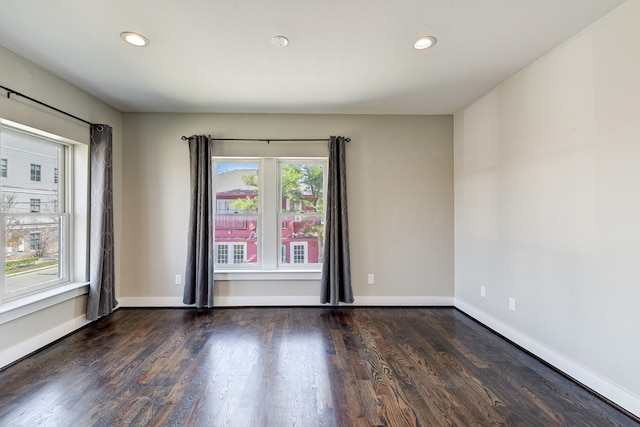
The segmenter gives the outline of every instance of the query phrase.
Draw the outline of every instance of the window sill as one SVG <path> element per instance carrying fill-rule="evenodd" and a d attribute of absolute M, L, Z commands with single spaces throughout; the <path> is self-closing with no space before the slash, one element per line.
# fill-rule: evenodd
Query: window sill
<path fill-rule="evenodd" d="M 319 281 L 321 278 L 321 271 L 315 270 L 234 270 L 219 270 L 214 273 L 214 280 L 221 281 Z"/>
<path fill-rule="evenodd" d="M 29 295 L 5 302 L 0 305 L 0 325 L 17 319 L 82 295 L 88 293 L 88 283 L 83 282 L 79 283 L 72 283 L 55 287 L 35 294 Z"/>

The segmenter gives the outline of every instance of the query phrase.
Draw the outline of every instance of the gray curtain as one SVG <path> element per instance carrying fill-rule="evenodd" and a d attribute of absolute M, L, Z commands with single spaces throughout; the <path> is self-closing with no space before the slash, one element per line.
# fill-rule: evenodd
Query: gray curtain
<path fill-rule="evenodd" d="M 323 266 L 321 282 L 321 303 L 329 303 L 337 306 L 339 302 L 350 303 L 354 302 L 351 284 L 347 205 L 346 164 L 345 154 L 346 138 L 331 136 L 329 143 L 329 157 L 328 180 L 326 203 L 326 214 L 324 248 Z"/>
<path fill-rule="evenodd" d="M 91 178 L 90 247 L 90 285 L 87 310 L 87 319 L 92 320 L 112 313 L 118 304 L 115 295 L 113 208 L 112 169 L 112 128 L 107 125 L 91 125 L 90 134 L 90 174 Z"/>
<path fill-rule="evenodd" d="M 214 282 L 213 278 L 214 270 L 214 232 L 212 220 L 213 216 L 212 160 L 212 142 L 207 136 L 193 136 L 189 140 L 190 164 L 190 182 L 191 196 L 186 269 L 183 302 L 187 304 L 195 304 L 197 308 L 214 307 Z"/>

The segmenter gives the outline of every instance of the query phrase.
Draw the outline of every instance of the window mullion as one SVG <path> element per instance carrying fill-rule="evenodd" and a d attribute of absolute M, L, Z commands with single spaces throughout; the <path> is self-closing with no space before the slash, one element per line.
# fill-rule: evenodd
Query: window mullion
<path fill-rule="evenodd" d="M 277 203 L 278 199 L 277 182 L 278 184 L 277 167 L 277 163 L 276 159 L 270 158 L 266 158 L 263 163 L 262 198 L 262 240 L 263 268 L 273 270 L 277 268 L 278 262 L 278 257 L 280 253 L 278 243 L 279 238 L 278 234 L 280 230 L 277 226 L 279 207 Z"/>

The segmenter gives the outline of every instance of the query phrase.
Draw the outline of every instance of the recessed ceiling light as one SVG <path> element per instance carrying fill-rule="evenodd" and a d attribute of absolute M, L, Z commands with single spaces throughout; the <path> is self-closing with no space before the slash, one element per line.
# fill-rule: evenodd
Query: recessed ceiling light
<path fill-rule="evenodd" d="M 282 36 L 273 36 L 271 40 L 272 45 L 276 46 L 277 47 L 282 47 L 286 46 L 289 42 L 289 41 L 286 37 Z"/>
<path fill-rule="evenodd" d="M 414 44 L 414 48 L 418 50 L 424 50 L 429 48 L 435 45 L 437 41 L 436 37 L 430 36 L 426 36 L 418 38 Z"/>
<path fill-rule="evenodd" d="M 146 46 L 150 43 L 148 39 L 142 35 L 138 33 L 132 32 L 124 32 L 120 34 L 122 39 L 133 46 L 142 47 Z"/>

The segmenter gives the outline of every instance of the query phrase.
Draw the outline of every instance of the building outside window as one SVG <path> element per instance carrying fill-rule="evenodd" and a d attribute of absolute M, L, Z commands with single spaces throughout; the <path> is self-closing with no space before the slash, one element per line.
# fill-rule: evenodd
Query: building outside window
<path fill-rule="evenodd" d="M 3 157 L 0 161 L 0 177 L 6 178 L 8 175 L 8 159 L 4 158 Z"/>
<path fill-rule="evenodd" d="M 214 214 L 215 232 L 216 263 L 221 267 L 268 271 L 279 269 L 293 269 L 303 267 L 314 271 L 321 269 L 324 233 L 324 198 L 326 183 L 326 158 L 246 158 L 214 157 L 216 210 Z"/>

